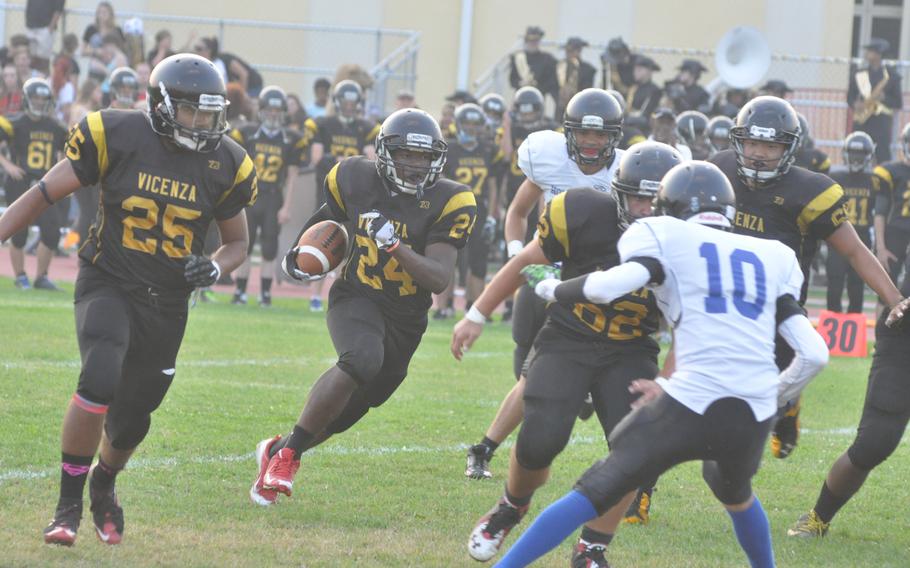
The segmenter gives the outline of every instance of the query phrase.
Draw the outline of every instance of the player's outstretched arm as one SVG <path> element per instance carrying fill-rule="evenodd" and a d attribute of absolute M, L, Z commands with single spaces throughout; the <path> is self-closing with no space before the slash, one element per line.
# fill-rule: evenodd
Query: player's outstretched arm
<path fill-rule="evenodd" d="M 876 292 L 889 308 L 895 307 L 902 299 L 900 293 L 879 261 L 861 241 L 851 223 L 842 223 L 827 239 L 827 243 L 848 260 L 850 265 L 871 288 Z"/>
<path fill-rule="evenodd" d="M 474 303 L 470 311 L 454 326 L 451 348 L 452 354 L 459 361 L 463 355 L 472 345 L 481 334 L 486 319 L 498 305 L 514 293 L 525 282 L 520 270 L 528 265 L 549 263 L 538 241 L 534 240 L 525 247 L 499 270 Z"/>
<path fill-rule="evenodd" d="M 69 160 L 61 160 L 42 178 L 43 189 L 40 182 L 33 186 L 21 196 L 5 211 L 0 219 L 0 242 L 4 242 L 12 236 L 33 223 L 48 207 L 79 189 L 82 185 L 77 176 Z"/>
<path fill-rule="evenodd" d="M 638 261 L 634 260 L 614 267 L 606 271 L 597 271 L 562 282 L 553 279 L 543 280 L 535 286 L 535 292 L 544 299 L 564 303 L 591 302 L 605 304 L 647 285 L 652 282 L 658 282 L 663 279 L 653 274 L 651 269 Z M 658 267 L 660 262 L 654 261 Z"/>
<path fill-rule="evenodd" d="M 521 251 L 528 224 L 528 217 L 539 200 L 543 190 L 527 178 L 520 186 L 507 210 L 505 219 L 504 236 L 507 243 L 508 254 L 511 258 Z"/>

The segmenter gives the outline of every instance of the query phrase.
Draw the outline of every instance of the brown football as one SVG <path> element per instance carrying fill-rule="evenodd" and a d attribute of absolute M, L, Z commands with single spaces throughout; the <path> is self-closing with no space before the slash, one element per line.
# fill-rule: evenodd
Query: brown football
<path fill-rule="evenodd" d="M 298 242 L 298 249 L 297 264 L 299 269 L 307 274 L 314 275 L 324 274 L 338 267 L 345 258 L 348 240 L 347 230 L 340 224 L 331 220 L 325 220 L 314 225 L 305 231 Z"/>

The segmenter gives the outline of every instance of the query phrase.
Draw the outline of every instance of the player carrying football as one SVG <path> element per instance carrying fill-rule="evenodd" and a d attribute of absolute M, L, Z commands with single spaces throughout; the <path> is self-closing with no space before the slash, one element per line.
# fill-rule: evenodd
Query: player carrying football
<path fill-rule="evenodd" d="M 316 381 L 291 435 L 263 440 L 256 448 L 259 472 L 250 491 L 251 500 L 260 505 L 272 505 L 280 493 L 290 496 L 302 453 L 357 423 L 370 409 L 382 405 L 404 380 L 411 359 L 426 328 L 432 293 L 444 291 L 453 276 L 457 251 L 466 244 L 475 220 L 476 206 L 473 192 L 466 186 L 440 178 L 448 149 L 436 120 L 422 110 L 402 109 L 389 116 L 383 123 L 377 139 L 377 160 L 354 156 L 335 165 L 325 178 L 325 203 L 307 223 L 302 232 L 319 221 L 330 219 L 344 224 L 353 242 L 342 275 L 330 288 L 327 326 L 338 356 L 337 362 Z M 288 253 L 283 266 L 290 276 L 304 280 L 322 276 L 303 273 L 297 267 L 297 248 Z"/>

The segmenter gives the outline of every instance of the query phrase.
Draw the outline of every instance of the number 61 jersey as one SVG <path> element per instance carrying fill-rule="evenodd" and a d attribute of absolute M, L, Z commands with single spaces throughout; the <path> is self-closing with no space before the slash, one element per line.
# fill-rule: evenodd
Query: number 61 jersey
<path fill-rule="evenodd" d="M 713 401 L 726 397 L 741 398 L 749 404 L 758 422 L 767 419 L 777 411 L 778 368 L 775 363 L 774 348 L 778 318 L 782 321 L 794 313 L 777 311 L 777 299 L 787 295 L 798 298 L 804 278 L 794 252 L 779 241 L 736 234 L 667 216 L 642 219 L 632 224 L 619 240 L 618 249 L 623 262 L 647 256 L 659 260 L 665 275 L 663 283 L 653 287 L 663 314 L 673 327 L 676 370 L 670 381 L 660 381 L 666 392 L 700 415 Z"/>
<path fill-rule="evenodd" d="M 392 195 L 379 175 L 374 162 L 363 157 L 350 157 L 335 165 L 328 174 L 324 184 L 326 199 L 332 218 L 344 223 L 349 235 L 349 251 L 343 271 L 343 285 L 354 287 L 356 292 L 377 302 L 384 313 L 394 319 L 425 318 L 432 301 L 431 292 L 421 286 L 403 269 L 394 256 L 378 249 L 366 228 L 369 221 L 361 219 L 362 214 L 377 210 L 393 223 L 401 242 L 422 256 L 427 246 L 434 243 L 449 243 L 457 249 L 463 248 L 474 225 L 476 214 L 475 195 L 466 186 L 441 178 L 425 190 L 420 198 L 404 194 Z"/>
<path fill-rule="evenodd" d="M 220 146 L 211 153 L 199 153 L 167 146 L 165 140 L 153 130 L 146 112 L 135 110 L 104 110 L 92 113 L 72 128 L 66 147 L 66 155 L 81 183 L 86 187 L 100 182 L 101 196 L 98 215 L 78 256 L 121 280 L 158 289 L 190 292 L 192 288 L 185 280 L 183 258 L 190 254 L 201 255 L 207 230 L 212 220 L 227 220 L 256 201 L 257 180 L 252 162 L 243 148 L 227 136 L 223 137 Z"/>

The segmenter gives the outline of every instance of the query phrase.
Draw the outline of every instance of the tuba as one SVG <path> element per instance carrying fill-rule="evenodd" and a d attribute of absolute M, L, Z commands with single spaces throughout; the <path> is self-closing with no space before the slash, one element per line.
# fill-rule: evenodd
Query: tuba
<path fill-rule="evenodd" d="M 759 83 L 768 71 L 771 63 L 771 51 L 761 32 L 751 27 L 737 27 L 732 29 L 723 36 L 715 48 L 715 66 L 718 76 L 708 84 L 707 89 L 715 98 L 719 91 L 727 88 L 742 89 L 748 89 Z"/>

